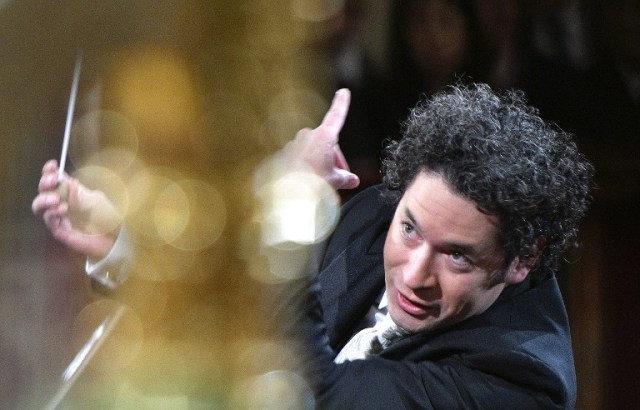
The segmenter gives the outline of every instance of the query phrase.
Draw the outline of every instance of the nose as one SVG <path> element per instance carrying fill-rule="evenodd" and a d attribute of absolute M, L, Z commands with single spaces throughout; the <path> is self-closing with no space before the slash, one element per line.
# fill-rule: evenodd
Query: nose
<path fill-rule="evenodd" d="M 432 248 L 425 244 L 425 246 L 410 251 L 403 269 L 403 278 L 406 286 L 412 289 L 431 288 L 437 286 L 437 276 L 435 258 L 435 253 Z"/>

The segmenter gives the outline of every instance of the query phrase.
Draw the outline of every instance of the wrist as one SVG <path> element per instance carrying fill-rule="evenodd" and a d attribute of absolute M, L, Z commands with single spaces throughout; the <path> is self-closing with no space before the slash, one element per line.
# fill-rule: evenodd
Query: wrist
<path fill-rule="evenodd" d="M 88 257 L 86 263 L 85 270 L 88 276 L 109 289 L 114 289 L 118 287 L 127 280 L 129 274 L 133 267 L 135 257 L 131 240 L 126 226 L 122 225 L 118 230 L 115 238 L 111 238 L 111 244 L 102 255 L 104 257 Z"/>

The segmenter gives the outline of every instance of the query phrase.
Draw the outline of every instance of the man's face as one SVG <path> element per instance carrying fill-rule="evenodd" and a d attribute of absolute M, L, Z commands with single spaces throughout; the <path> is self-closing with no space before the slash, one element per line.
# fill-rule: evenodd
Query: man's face
<path fill-rule="evenodd" d="M 389 311 L 393 320 L 401 327 L 410 332 L 429 331 L 453 324 L 471 316 L 480 314 L 495 302 L 505 285 L 502 280 L 495 280 L 504 273 L 504 255 L 497 241 L 498 225 L 497 218 L 478 211 L 475 204 L 450 190 L 446 182 L 437 174 L 421 172 L 405 192 L 397 208 L 387 236 L 384 251 L 385 278 Z"/>

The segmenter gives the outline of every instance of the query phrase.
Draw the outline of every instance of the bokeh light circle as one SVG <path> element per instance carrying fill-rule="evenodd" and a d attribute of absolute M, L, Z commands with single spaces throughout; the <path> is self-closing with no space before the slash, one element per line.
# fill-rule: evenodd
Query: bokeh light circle
<path fill-rule="evenodd" d="M 299 374 L 284 370 L 274 370 L 254 378 L 247 383 L 245 387 L 245 403 L 247 409 L 297 409 L 310 410 L 315 409 L 315 401 L 311 389 L 304 379 Z"/>
<path fill-rule="evenodd" d="M 88 165 L 96 165 L 111 169 L 117 172 L 121 172 L 128 168 L 137 158 L 139 143 L 137 131 L 131 122 L 121 113 L 109 110 L 93 110 L 84 115 L 74 122 L 69 147 L 69 159 L 77 167 Z"/>
<path fill-rule="evenodd" d="M 292 12 L 295 17 L 304 21 L 319 22 L 329 20 L 342 12 L 345 6 L 345 0 L 292 0 Z"/>
<path fill-rule="evenodd" d="M 259 189 L 257 193 L 263 204 L 263 212 L 260 218 L 263 222 L 262 241 L 265 246 L 272 246 L 289 243 L 310 244 L 319 242 L 328 236 L 336 225 L 339 215 L 339 198 L 336 193 L 325 180 L 311 172 L 290 172 Z"/>
<path fill-rule="evenodd" d="M 190 212 L 189 199 L 183 189 L 176 183 L 170 183 L 159 192 L 152 210 L 156 230 L 158 234 L 166 243 L 170 243 L 183 233 L 190 218 Z"/>
<path fill-rule="evenodd" d="M 123 216 L 127 213 L 130 201 L 126 185 L 123 178 L 110 169 L 99 166 L 86 166 L 76 170 L 73 174 L 86 188 L 96 191 L 90 194 L 95 198 L 84 198 L 80 204 L 90 209 L 79 209 L 71 214 L 78 226 L 85 226 L 86 233 L 93 234 L 104 234 L 114 231 L 121 224 Z M 98 201 L 96 197 L 104 194 L 109 201 Z"/>
<path fill-rule="evenodd" d="M 89 366 L 103 370 L 112 370 L 124 368 L 137 358 L 141 348 L 144 334 L 141 320 L 134 311 L 123 304 L 112 300 L 105 299 L 89 304 L 80 312 L 74 323 L 72 341 L 78 352 L 77 358 L 83 357 L 83 364 L 76 370 L 79 375 L 83 366 Z"/>
<path fill-rule="evenodd" d="M 187 179 L 178 181 L 177 186 L 181 191 L 185 193 L 188 203 L 189 211 L 189 217 L 185 226 L 181 233 L 169 243 L 179 249 L 191 251 L 199 250 L 209 246 L 216 242 L 223 232 L 226 222 L 227 214 L 226 203 L 221 193 L 212 185 L 204 181 L 195 179 Z"/>
<path fill-rule="evenodd" d="M 179 205 L 186 206 L 186 198 L 179 195 L 180 189 L 176 182 L 184 177 L 180 174 L 167 168 L 142 168 L 130 178 L 127 185 L 130 201 L 129 211 L 127 215 L 127 221 L 136 233 L 136 237 L 144 246 L 156 247 L 167 243 L 167 236 L 172 236 L 168 239 L 174 239 L 178 234 L 171 235 L 171 226 L 161 226 L 162 234 L 158 229 L 157 220 L 162 212 L 168 212 Z M 174 206 L 169 202 L 172 198 L 180 201 L 181 197 L 184 201 Z M 188 208 L 184 208 L 180 211 L 188 212 Z M 172 222 L 178 225 L 180 219 Z M 173 227 L 179 229 L 179 225 Z M 171 197 L 172 192 L 175 196 Z"/>

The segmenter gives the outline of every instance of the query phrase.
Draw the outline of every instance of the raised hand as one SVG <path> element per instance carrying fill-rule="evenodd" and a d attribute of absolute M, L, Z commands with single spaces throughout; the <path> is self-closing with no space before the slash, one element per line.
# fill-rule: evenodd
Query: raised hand
<path fill-rule="evenodd" d="M 301 160 L 313 169 L 315 173 L 322 177 L 335 189 L 351 189 L 357 187 L 360 182 L 359 177 L 349 171 L 349 167 L 339 146 L 339 134 L 347 115 L 350 102 L 350 93 L 348 89 L 341 89 L 336 94 L 329 109 L 320 125 L 314 129 L 304 128 L 297 133 L 295 139 L 285 146 L 284 151 L 296 159 Z"/>
<path fill-rule="evenodd" d="M 32 209 L 35 215 L 43 218 L 45 224 L 55 238 L 73 250 L 98 261 L 107 255 L 113 246 L 122 220 L 121 216 L 113 205 L 101 191 L 90 190 L 83 186 L 78 180 L 66 176 L 62 184 L 58 184 L 58 165 L 56 160 L 50 160 L 44 166 L 38 188 L 38 194 L 32 202 Z M 60 192 L 59 185 L 65 186 L 65 193 Z"/>

